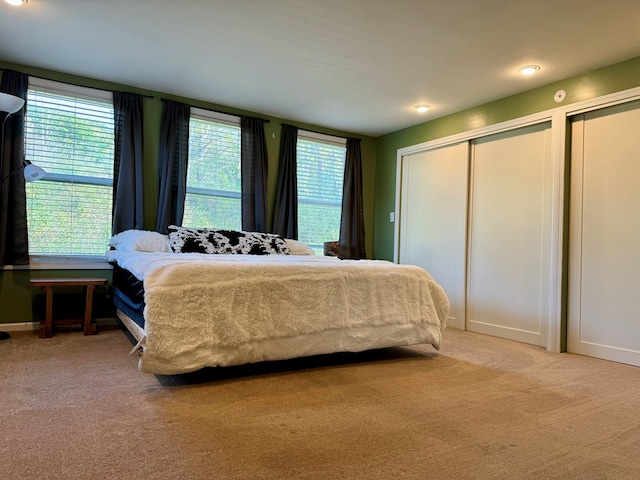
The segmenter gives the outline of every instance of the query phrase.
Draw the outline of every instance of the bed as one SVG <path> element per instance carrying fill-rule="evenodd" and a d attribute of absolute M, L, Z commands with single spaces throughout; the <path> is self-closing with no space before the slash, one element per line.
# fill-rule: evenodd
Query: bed
<path fill-rule="evenodd" d="M 223 233 L 226 242 L 215 241 L 213 232 L 219 236 L 220 230 L 209 229 L 194 242 L 181 227 L 171 227 L 168 236 L 139 230 L 123 232 L 111 239 L 107 259 L 113 266 L 113 297 L 118 316 L 136 339 L 142 350 L 139 359 L 139 369 L 144 372 L 165 375 L 192 372 L 205 367 L 226 366 L 339 352 L 354 352 L 372 349 L 417 344 L 430 344 L 439 350 L 449 310 L 447 295 L 423 268 L 376 260 L 345 260 L 317 255 L 302 243 L 278 238 L 281 249 L 265 248 L 258 253 L 254 244 Z M 274 235 L 267 238 L 273 245 Z M 212 239 L 216 248 L 210 249 Z"/>

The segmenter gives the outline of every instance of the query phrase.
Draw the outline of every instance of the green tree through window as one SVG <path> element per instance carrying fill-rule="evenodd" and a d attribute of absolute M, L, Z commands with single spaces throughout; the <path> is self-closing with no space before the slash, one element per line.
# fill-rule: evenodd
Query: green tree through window
<path fill-rule="evenodd" d="M 317 254 L 323 254 L 323 242 L 339 240 L 342 203 L 343 184 L 346 155 L 346 148 L 344 139 L 332 137 L 327 141 L 321 136 L 308 137 L 308 132 L 300 131 L 297 143 L 297 173 L 298 195 L 298 226 L 299 240 L 311 246 Z"/>
<path fill-rule="evenodd" d="M 187 175 L 187 191 L 183 224 L 190 227 L 207 228 L 220 228 L 241 230 L 241 206 L 240 133 L 239 118 L 193 109 L 190 121 L 188 170 Z"/>
<path fill-rule="evenodd" d="M 25 130 L 25 151 L 27 159 L 44 169 L 48 173 L 40 181 L 27 184 L 27 213 L 30 255 L 104 255 L 111 232 L 114 141 L 113 107 L 109 92 L 98 92 L 78 87 L 35 79 L 35 86 L 32 80 L 28 91 Z"/>

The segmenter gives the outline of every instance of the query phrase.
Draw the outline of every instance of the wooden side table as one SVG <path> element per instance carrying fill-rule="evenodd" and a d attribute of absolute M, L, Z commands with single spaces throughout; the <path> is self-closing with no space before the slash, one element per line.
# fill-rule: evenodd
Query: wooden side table
<path fill-rule="evenodd" d="M 65 324 L 84 324 L 84 335 L 92 335 L 97 333 L 96 324 L 92 322 L 92 313 L 93 295 L 95 287 L 99 285 L 104 285 L 108 282 L 106 278 L 84 277 L 76 277 L 72 278 L 32 278 L 29 283 L 33 286 L 41 287 L 46 294 L 46 311 L 45 320 L 40 322 L 39 334 L 40 338 L 48 338 L 52 336 L 53 332 L 53 287 L 81 286 L 86 287 L 85 314 L 83 318 L 56 320 L 56 323 Z"/>

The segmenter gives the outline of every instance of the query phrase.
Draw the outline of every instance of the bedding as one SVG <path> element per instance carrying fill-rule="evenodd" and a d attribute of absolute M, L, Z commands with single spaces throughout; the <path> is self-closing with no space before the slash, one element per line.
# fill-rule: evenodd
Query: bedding
<path fill-rule="evenodd" d="M 127 326 L 133 328 L 142 348 L 138 364 L 141 371 L 158 374 L 186 373 L 210 366 L 226 366 L 270 360 L 278 360 L 318 354 L 427 343 L 439 350 L 450 305 L 445 293 L 426 271 L 418 267 L 374 260 L 348 260 L 312 255 L 264 255 L 145 252 L 115 249 L 107 252 L 108 260 L 114 264 L 114 290 L 119 315 Z M 121 300 L 128 295 L 121 287 L 125 275 L 144 290 L 143 296 L 138 295 L 137 306 L 143 310 L 139 327 L 130 321 L 135 314 L 134 300 L 127 305 Z"/>
<path fill-rule="evenodd" d="M 268 255 L 273 254 L 290 254 L 286 242 L 279 235 L 266 233 L 228 230 L 223 229 L 191 228 L 172 225 L 168 227 L 169 243 L 173 252 L 180 253 L 234 254 Z"/>
<path fill-rule="evenodd" d="M 223 235 L 227 232 L 237 237 L 241 234 L 247 234 L 263 236 L 268 239 L 273 237 L 279 240 L 280 236 L 273 234 L 264 234 L 256 232 L 237 232 L 219 229 L 199 229 L 184 227 L 178 227 L 173 225 L 169 227 L 173 233 L 173 242 L 170 242 L 170 236 L 153 231 L 134 229 L 124 231 L 113 236 L 108 242 L 111 249 L 141 251 L 154 252 L 152 251 L 168 252 L 175 251 L 180 252 L 187 238 L 196 238 L 202 234 L 197 232 L 218 231 Z M 315 255 L 314 250 L 302 242 L 292 239 L 285 238 L 278 241 L 272 251 L 265 253 L 275 253 L 297 255 Z M 201 253 L 230 253 L 228 252 L 206 252 L 207 246 L 200 246 Z M 236 253 L 250 253 L 248 252 L 239 252 L 240 249 L 236 247 Z M 204 239 L 205 243 L 209 240 Z"/>
<path fill-rule="evenodd" d="M 148 251 L 162 251 L 166 252 L 171 251 L 168 241 L 169 239 L 168 235 L 164 235 L 154 231 L 136 230 L 133 229 L 124 231 L 113 236 L 109 241 L 109 246 L 119 250 Z"/>

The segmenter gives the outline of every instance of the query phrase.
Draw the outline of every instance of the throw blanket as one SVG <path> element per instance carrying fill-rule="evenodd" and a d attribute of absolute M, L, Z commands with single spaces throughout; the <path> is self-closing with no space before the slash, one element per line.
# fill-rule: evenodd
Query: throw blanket
<path fill-rule="evenodd" d="M 144 281 L 146 307 L 144 312 L 146 337 L 141 365 L 144 361 L 166 364 L 188 358 L 188 367 L 177 367 L 177 371 L 192 370 L 203 366 L 242 363 L 236 360 L 226 361 L 210 352 L 249 351 L 262 344 L 306 337 L 318 339 L 335 332 L 383 332 L 385 328 L 416 328 L 429 333 L 424 338 L 438 350 L 450 303 L 443 290 L 423 268 L 406 265 L 398 265 L 385 261 L 351 261 L 315 256 L 271 255 L 267 256 L 186 254 L 126 252 L 109 252 L 110 260 L 129 270 Z M 338 346 L 321 350 L 339 351 Z M 266 359 L 258 353 L 257 359 Z"/>

